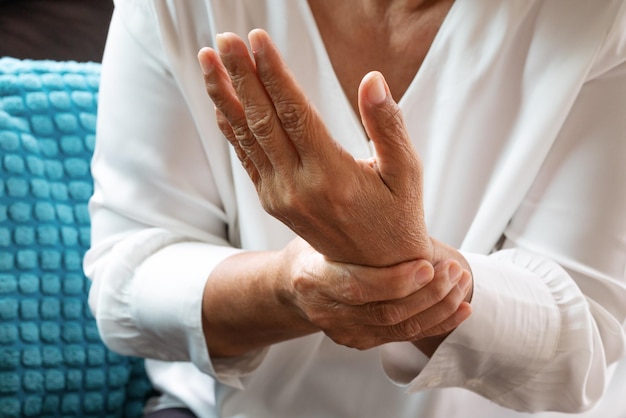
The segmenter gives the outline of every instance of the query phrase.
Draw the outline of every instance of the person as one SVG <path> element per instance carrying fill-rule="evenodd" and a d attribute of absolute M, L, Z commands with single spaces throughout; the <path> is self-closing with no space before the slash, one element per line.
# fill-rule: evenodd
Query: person
<path fill-rule="evenodd" d="M 626 180 L 626 117 L 626 2 L 613 0 L 555 2 L 543 0 L 432 1 L 224 0 L 184 2 L 117 0 L 102 65 L 96 147 L 93 158 L 94 194 L 90 201 L 92 244 L 83 264 L 92 282 L 89 301 L 105 344 L 117 352 L 146 358 L 146 369 L 159 395 L 147 403 L 146 416 L 251 417 L 616 417 L 626 417 L 626 401 L 621 393 L 626 382 L 626 196 L 623 185 Z"/>

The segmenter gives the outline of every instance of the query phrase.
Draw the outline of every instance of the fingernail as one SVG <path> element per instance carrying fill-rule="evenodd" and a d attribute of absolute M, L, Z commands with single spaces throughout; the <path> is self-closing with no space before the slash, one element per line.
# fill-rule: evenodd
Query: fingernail
<path fill-rule="evenodd" d="M 372 78 L 371 84 L 368 93 L 368 98 L 371 104 L 380 104 L 385 100 L 387 96 L 387 92 L 385 83 L 381 74 L 375 74 Z"/>
<path fill-rule="evenodd" d="M 223 34 L 217 34 L 216 37 L 216 44 L 218 51 L 219 49 L 220 54 L 225 55 L 229 53 L 230 53 L 230 45 L 226 38 L 227 37 Z"/>
<path fill-rule="evenodd" d="M 455 282 L 459 280 L 460 280 L 462 274 L 462 270 L 460 266 L 456 263 L 451 263 L 448 269 L 448 273 L 450 280 Z"/>
<path fill-rule="evenodd" d="M 469 275 L 465 275 L 467 276 L 461 276 L 461 277 L 458 284 L 463 291 L 464 291 L 468 289 L 471 283 L 471 279 Z"/>
<path fill-rule="evenodd" d="M 212 62 L 204 57 L 203 51 L 207 48 L 203 48 L 199 51 L 198 56 L 198 60 L 201 68 L 204 75 L 207 75 L 212 71 L 213 67 Z"/>
<path fill-rule="evenodd" d="M 465 292 L 465 298 L 464 298 L 468 303 L 471 302 L 473 295 L 473 282 L 472 278 L 471 273 L 470 274 L 464 275 L 460 281 L 459 286 L 460 284 L 461 290 L 464 294 Z"/>
<path fill-rule="evenodd" d="M 248 37 L 252 51 L 253 53 L 257 53 L 259 51 L 263 48 L 263 44 L 261 39 L 260 38 L 258 31 L 255 29 L 249 33 Z"/>
<path fill-rule="evenodd" d="M 433 276 L 433 270 L 429 264 L 425 264 L 419 268 L 416 273 L 416 280 L 417 284 L 422 285 L 429 283 Z"/>

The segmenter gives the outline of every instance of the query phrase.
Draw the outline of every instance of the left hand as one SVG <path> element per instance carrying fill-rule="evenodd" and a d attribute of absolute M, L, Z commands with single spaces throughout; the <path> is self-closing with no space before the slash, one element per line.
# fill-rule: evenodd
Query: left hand
<path fill-rule="evenodd" d="M 389 266 L 408 260 L 423 259 L 433 262 L 436 250 L 425 226 L 422 199 L 422 169 L 420 160 L 409 140 L 399 108 L 392 98 L 381 74 L 372 72 L 364 78 L 359 89 L 359 108 L 366 132 L 375 145 L 377 158 L 368 160 L 356 160 L 331 137 L 320 117 L 296 83 L 267 34 L 260 30 L 253 30 L 249 36 L 254 55 L 253 61 L 243 40 L 231 33 L 218 35 L 220 54 L 209 48 L 200 50 L 199 59 L 205 74 L 206 89 L 216 106 L 217 119 L 221 130 L 232 145 L 255 186 L 264 209 L 284 223 L 321 253 L 334 261 L 373 266 Z"/>
<path fill-rule="evenodd" d="M 281 273 L 277 275 L 278 300 L 291 307 L 305 320 L 322 331 L 336 343 L 359 349 L 368 349 L 385 343 L 397 341 L 413 341 L 420 349 L 433 338 L 452 331 L 471 314 L 470 305 L 464 300 L 471 285 L 470 275 L 455 260 L 447 260 L 439 263 L 434 267 L 426 260 L 413 260 L 388 267 L 372 267 L 332 262 L 316 251 L 305 241 L 298 237 L 292 241 L 281 251 L 278 264 Z"/>

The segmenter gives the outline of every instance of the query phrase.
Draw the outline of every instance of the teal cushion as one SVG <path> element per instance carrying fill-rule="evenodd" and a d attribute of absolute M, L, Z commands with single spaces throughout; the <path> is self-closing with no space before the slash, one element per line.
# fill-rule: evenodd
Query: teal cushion
<path fill-rule="evenodd" d="M 90 229 L 87 202 L 93 190 L 89 164 L 93 150 L 100 65 L 95 63 L 30 61 L 0 58 L 0 416 L 4 418 L 17 417 L 140 417 L 145 399 L 152 389 L 143 370 L 143 360 L 120 356 L 108 350 L 102 343 L 87 304 L 89 283 L 82 270 L 82 258 L 89 245 Z"/>

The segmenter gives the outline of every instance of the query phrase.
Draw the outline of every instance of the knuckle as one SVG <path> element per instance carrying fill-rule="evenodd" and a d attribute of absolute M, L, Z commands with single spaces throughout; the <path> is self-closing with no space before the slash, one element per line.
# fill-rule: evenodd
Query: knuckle
<path fill-rule="evenodd" d="M 221 104 L 223 101 L 224 88 L 224 84 L 220 82 L 220 80 L 214 77 L 207 76 L 205 79 L 205 89 L 210 98 L 217 104 Z"/>
<path fill-rule="evenodd" d="M 398 276 L 389 277 L 385 282 L 385 286 L 389 299 L 400 299 L 408 297 L 418 290 L 417 285 L 414 279 L 414 276 L 409 274 L 396 275 Z"/>
<path fill-rule="evenodd" d="M 339 291 L 342 298 L 350 305 L 361 305 L 365 303 L 367 299 L 366 294 L 361 284 L 356 280 L 346 271 L 342 269 L 341 271 L 337 272 L 337 279 L 340 284 L 340 289 Z"/>
<path fill-rule="evenodd" d="M 350 334 L 340 333 L 336 335 L 327 333 L 331 338 L 334 341 L 339 344 L 342 345 L 353 348 L 358 344 L 355 336 Z"/>
<path fill-rule="evenodd" d="M 392 331 L 392 337 L 397 341 L 404 341 L 416 338 L 420 333 L 422 329 L 421 323 L 417 317 L 414 317 L 410 319 L 402 322 L 390 328 Z"/>
<path fill-rule="evenodd" d="M 307 268 L 303 266 L 298 267 L 300 268 L 294 268 L 292 272 L 291 286 L 298 297 L 299 298 L 308 298 L 317 293 L 318 289 L 314 280 L 311 275 L 307 273 Z"/>
<path fill-rule="evenodd" d="M 275 131 L 275 123 L 270 110 L 262 107 L 246 108 L 246 114 L 248 122 L 248 126 L 250 130 L 258 139 L 262 140 L 268 138 L 270 138 Z"/>
<path fill-rule="evenodd" d="M 346 216 L 345 210 L 338 210 L 346 208 L 342 202 L 340 193 L 332 187 L 332 183 L 328 181 L 327 175 L 314 168 L 306 170 L 306 179 L 298 180 L 288 197 L 295 198 L 299 208 L 309 213 L 313 211 L 324 211 L 328 214 L 332 214 L 335 216 Z"/>
<path fill-rule="evenodd" d="M 234 137 L 234 132 L 230 125 L 226 121 L 222 121 L 217 123 L 220 130 L 229 143 L 234 147 L 237 152 L 239 152 L 240 148 L 237 140 L 235 136 Z"/>
<path fill-rule="evenodd" d="M 323 197 L 330 207 L 338 212 L 337 215 L 344 214 L 344 216 L 354 217 L 354 209 L 355 203 L 361 203 L 364 197 L 362 189 L 359 185 L 349 182 L 349 179 L 342 179 L 344 187 L 333 187 L 337 185 L 336 180 L 327 173 L 321 171 L 318 175 L 312 178 L 312 186 L 318 195 Z"/>
<path fill-rule="evenodd" d="M 291 101 L 282 101 L 277 104 L 278 113 L 285 131 L 292 135 L 300 136 L 304 134 L 308 115 L 309 113 L 309 105 Z"/>
<path fill-rule="evenodd" d="M 278 75 L 276 67 L 272 65 L 268 65 L 265 60 L 261 60 L 261 62 L 257 62 L 257 66 L 256 68 L 258 76 L 262 81 L 266 89 L 271 92 L 282 92 L 284 83 L 282 78 Z M 258 54 L 262 55 L 263 51 Z"/>
<path fill-rule="evenodd" d="M 206 80 L 205 85 L 205 89 L 207 93 L 212 100 L 217 104 L 221 101 L 217 100 L 219 99 L 220 88 L 219 90 L 217 83 L 214 82 L 210 80 Z"/>
<path fill-rule="evenodd" d="M 368 305 L 369 315 L 371 317 L 375 324 L 388 326 L 391 325 L 395 325 L 401 323 L 405 318 L 406 310 L 400 305 L 385 303 L 373 303 Z"/>
<path fill-rule="evenodd" d="M 362 351 L 368 350 L 380 344 L 375 341 L 360 341 L 359 343 L 354 345 L 352 348 Z"/>
<path fill-rule="evenodd" d="M 269 213 L 275 216 L 285 217 L 293 220 L 298 219 L 305 219 L 310 211 L 308 202 L 305 194 L 294 185 L 289 179 L 280 178 L 272 185 L 272 189 L 264 193 L 262 204 L 264 209 Z"/>
<path fill-rule="evenodd" d="M 424 331 L 421 336 L 423 338 L 435 336 L 440 335 L 447 332 L 452 330 L 452 328 L 448 329 L 448 327 L 442 324 L 443 325 L 437 325 L 429 329 Z"/>
<path fill-rule="evenodd" d="M 226 63 L 227 72 L 232 84 L 236 89 L 244 84 L 248 78 L 249 74 L 242 65 L 241 65 L 235 60 L 230 60 Z"/>
<path fill-rule="evenodd" d="M 267 213 L 282 220 L 290 218 L 293 211 L 292 207 L 285 200 L 284 195 L 274 193 L 270 190 L 265 189 L 259 194 L 262 207 Z"/>
<path fill-rule="evenodd" d="M 308 321 L 324 332 L 331 332 L 337 328 L 338 324 L 336 308 L 330 304 L 326 304 L 317 300 L 310 300 L 304 303 L 301 310 Z"/>
<path fill-rule="evenodd" d="M 458 291 L 453 291 L 448 294 L 438 305 L 440 305 L 442 311 L 448 315 L 453 313 L 456 311 L 463 300 L 463 296 L 462 292 Z"/>
<path fill-rule="evenodd" d="M 428 337 L 445 334 L 452 331 L 458 326 L 460 322 L 456 320 L 457 319 L 453 316 L 448 317 L 441 322 L 432 327 L 428 329 L 423 331 L 421 337 Z"/>
<path fill-rule="evenodd" d="M 431 295 L 433 301 L 435 302 L 439 302 L 443 300 L 448 294 L 449 293 L 449 289 L 446 282 L 442 281 L 438 281 L 432 290 Z"/>
<path fill-rule="evenodd" d="M 265 195 L 261 190 L 259 193 L 259 197 L 260 203 L 264 211 L 270 215 L 277 218 L 280 213 L 275 202 L 272 198 Z"/>
<path fill-rule="evenodd" d="M 369 349 L 377 345 L 374 339 L 368 337 L 364 338 L 357 335 L 357 333 L 351 332 L 345 332 L 335 336 L 329 336 L 335 343 L 351 348 L 356 349 L 362 351 Z"/>
<path fill-rule="evenodd" d="M 235 153 L 237 157 L 240 162 L 244 167 L 245 169 L 249 168 L 246 166 L 249 165 L 250 162 L 245 153 L 238 147 L 235 148 Z"/>
<path fill-rule="evenodd" d="M 460 303 L 461 299 L 458 295 L 454 294 L 450 294 L 450 295 L 442 300 L 439 304 L 440 306 L 441 304 L 441 310 L 445 313 L 450 314 L 454 312 L 458 307 Z"/>
<path fill-rule="evenodd" d="M 263 189 L 259 191 L 261 205 L 264 210 L 270 215 L 276 218 L 281 221 L 285 222 L 289 227 L 289 217 L 282 205 L 272 196 L 268 196 L 263 193 Z"/>
<path fill-rule="evenodd" d="M 403 115 L 401 110 L 399 106 L 396 105 L 388 107 L 384 107 L 381 112 L 379 118 L 379 126 L 384 130 L 388 130 L 390 129 L 397 130 L 402 127 L 404 123 Z"/>
<path fill-rule="evenodd" d="M 256 168 L 252 162 L 245 154 L 241 153 L 237 153 L 238 158 L 240 161 L 244 169 L 249 173 L 253 172 Z"/>
<path fill-rule="evenodd" d="M 307 316 L 310 322 L 320 329 L 328 331 L 332 329 L 336 322 L 333 317 L 326 312 L 321 311 L 317 310 L 312 311 L 308 312 Z"/>
<path fill-rule="evenodd" d="M 248 149 L 255 143 L 255 139 L 251 134 L 246 123 L 236 123 L 232 125 L 232 130 L 233 134 L 242 148 Z"/>

